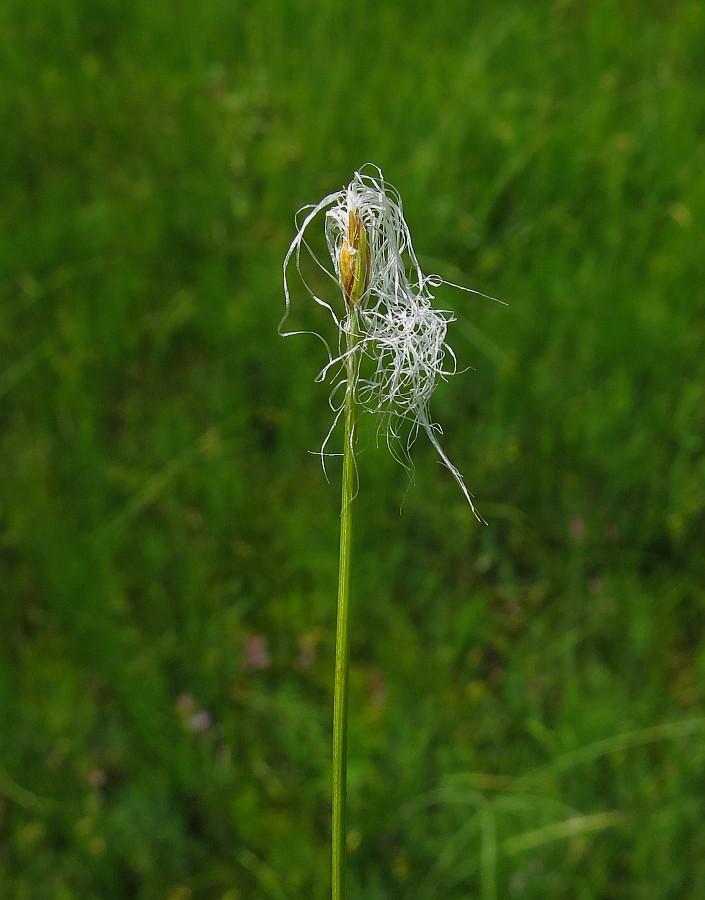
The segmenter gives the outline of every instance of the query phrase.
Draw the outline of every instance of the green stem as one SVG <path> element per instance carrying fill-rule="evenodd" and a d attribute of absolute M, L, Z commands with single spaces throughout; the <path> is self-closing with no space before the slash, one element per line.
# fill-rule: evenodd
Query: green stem
<path fill-rule="evenodd" d="M 347 383 L 345 399 L 345 424 L 342 477 L 340 546 L 334 690 L 333 729 L 332 848 L 332 900 L 345 900 L 346 838 L 347 715 L 348 701 L 350 587 L 352 532 L 352 511 L 355 488 L 355 471 L 354 448 L 357 405 L 356 395 L 358 356 L 356 351 L 357 337 L 357 317 L 353 306 L 350 315 L 350 329 L 347 333 Z"/>

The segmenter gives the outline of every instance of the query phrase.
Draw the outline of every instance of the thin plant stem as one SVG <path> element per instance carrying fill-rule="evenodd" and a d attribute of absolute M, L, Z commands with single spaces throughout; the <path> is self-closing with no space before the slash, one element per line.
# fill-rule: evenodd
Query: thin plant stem
<path fill-rule="evenodd" d="M 346 840 L 347 719 L 348 705 L 350 585 L 353 514 L 356 473 L 354 451 L 357 405 L 357 376 L 358 372 L 357 333 L 357 316 L 354 306 L 350 310 L 349 328 L 346 332 L 348 354 L 346 358 L 347 381 L 345 399 L 345 422 L 342 477 L 340 546 L 334 686 L 333 732 L 332 840 L 332 900 L 345 900 Z"/>

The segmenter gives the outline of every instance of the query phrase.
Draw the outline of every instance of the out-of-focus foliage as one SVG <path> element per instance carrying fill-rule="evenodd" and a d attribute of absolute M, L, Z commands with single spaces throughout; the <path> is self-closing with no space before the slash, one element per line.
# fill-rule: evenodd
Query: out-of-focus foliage
<path fill-rule="evenodd" d="M 705 896 L 705 562 L 705 91 L 705 10 L 700 2 L 375 3 L 88 0 L 6 0 L 0 11 L 0 634 L 0 894 L 20 900 L 90 898 L 325 898 L 328 890 L 329 762 L 339 469 L 332 459 L 327 484 L 314 454 L 330 422 L 326 388 L 313 382 L 325 358 L 314 338 L 280 339 L 281 265 L 297 209 L 348 182 L 355 167 L 373 160 L 399 188 L 424 267 L 509 301 L 508 308 L 447 289 L 439 299 L 458 314 L 450 339 L 468 373 L 441 386 L 434 400 L 446 450 L 464 474 L 489 525 L 478 527 L 456 485 L 422 440 L 414 447 L 415 484 L 376 442 L 369 422 L 359 465 L 350 716 L 350 897 L 354 898 L 675 898 Z M 326 330 L 327 321 L 301 290 L 293 316 L 301 327 Z"/>

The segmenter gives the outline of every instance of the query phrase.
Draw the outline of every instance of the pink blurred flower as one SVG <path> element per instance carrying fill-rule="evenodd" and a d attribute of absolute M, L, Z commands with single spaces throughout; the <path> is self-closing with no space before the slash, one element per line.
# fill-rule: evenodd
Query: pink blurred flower
<path fill-rule="evenodd" d="M 107 778 L 106 772 L 102 768 L 97 768 L 90 771 L 87 776 L 87 780 L 91 787 L 98 788 L 102 787 L 106 784 Z"/>
<path fill-rule="evenodd" d="M 268 642 L 266 637 L 260 636 L 253 636 L 246 641 L 244 651 L 244 666 L 247 671 L 259 671 L 267 669 L 270 665 L 271 659 L 268 649 Z"/>
<path fill-rule="evenodd" d="M 206 710 L 202 710 L 189 717 L 188 722 L 187 722 L 189 730 L 196 732 L 201 732 L 206 730 L 212 726 L 214 721 L 212 714 Z"/>
<path fill-rule="evenodd" d="M 205 731 L 213 725 L 214 721 L 213 715 L 206 710 L 196 710 L 196 704 L 193 695 L 187 692 L 182 692 L 177 699 L 176 706 L 181 718 L 182 725 L 187 731 L 198 732 Z"/>
<path fill-rule="evenodd" d="M 176 704 L 177 708 L 180 713 L 188 713 L 194 708 L 195 702 L 192 694 L 185 692 L 178 696 Z"/>

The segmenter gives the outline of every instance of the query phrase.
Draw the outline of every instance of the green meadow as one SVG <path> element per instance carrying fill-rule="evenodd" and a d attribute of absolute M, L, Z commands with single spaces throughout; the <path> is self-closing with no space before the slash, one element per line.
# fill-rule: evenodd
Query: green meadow
<path fill-rule="evenodd" d="M 448 335 L 463 373 L 441 383 L 430 405 L 448 455 L 463 474 L 487 525 L 480 525 L 423 433 L 412 449 L 412 474 L 393 460 L 369 415 L 361 423 L 353 582 L 348 824 L 349 900 L 584 900 L 705 898 L 705 8 L 699 0 L 479 2 L 284 0 L 4 0 L 0 16 L 0 896 L 20 900 L 325 900 L 329 895 L 331 728 L 341 460 L 317 456 L 331 423 L 330 386 L 314 381 L 327 359 L 316 337 L 277 335 L 284 308 L 281 268 L 298 209 L 338 189 L 370 161 L 398 188 L 423 269 L 505 301 L 507 306 L 445 286 L 436 302 L 456 315 Z M 329 316 L 295 283 L 291 322 L 335 341 Z M 310 283 L 337 304 L 336 288 L 312 268 Z"/>

